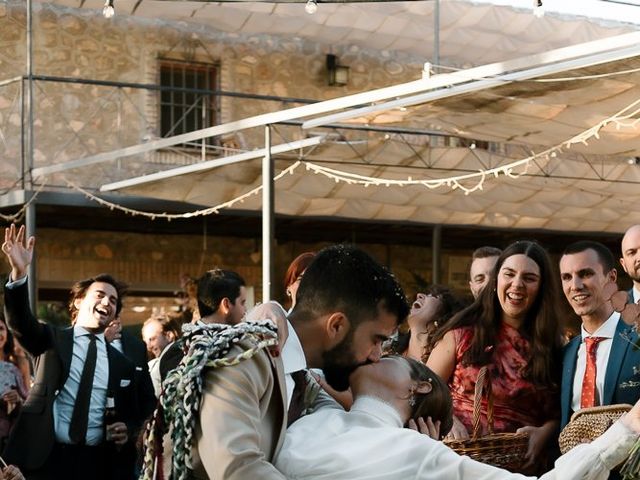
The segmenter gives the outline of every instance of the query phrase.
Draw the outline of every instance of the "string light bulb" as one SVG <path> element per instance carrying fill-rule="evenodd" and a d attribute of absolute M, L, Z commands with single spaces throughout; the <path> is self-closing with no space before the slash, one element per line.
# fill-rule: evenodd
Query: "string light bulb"
<path fill-rule="evenodd" d="M 316 13 L 318 8 L 317 1 L 315 0 L 309 0 L 306 2 L 305 9 L 306 13 L 310 14 L 310 15 Z"/>
<path fill-rule="evenodd" d="M 102 11 L 103 16 L 108 19 L 113 17 L 115 14 L 115 10 L 113 0 L 106 0 Z"/>

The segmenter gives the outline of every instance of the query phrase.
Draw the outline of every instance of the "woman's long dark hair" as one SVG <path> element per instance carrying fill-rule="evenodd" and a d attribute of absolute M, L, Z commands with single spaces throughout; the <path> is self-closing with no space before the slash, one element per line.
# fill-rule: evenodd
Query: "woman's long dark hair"
<path fill-rule="evenodd" d="M 558 277 L 545 250 L 534 241 L 517 241 L 505 249 L 499 257 L 491 274 L 491 278 L 474 303 L 454 316 L 447 324 L 446 331 L 439 331 L 435 341 L 439 341 L 447 331 L 457 328 L 469 326 L 473 328 L 473 339 L 470 347 L 464 355 L 462 360 L 465 364 L 481 366 L 491 363 L 497 333 L 501 324 L 501 307 L 496 292 L 498 272 L 506 259 L 514 255 L 522 254 L 532 259 L 540 268 L 540 286 L 535 300 L 527 314 L 519 331 L 530 343 L 530 356 L 523 377 L 540 386 L 558 386 L 561 371 L 559 365 L 562 342 L 562 327 L 560 319 L 556 317 L 560 311 Z"/>
<path fill-rule="evenodd" d="M 0 320 L 4 325 L 6 329 L 6 340 L 5 344 L 3 348 L 4 358 L 5 361 L 16 364 L 15 347 L 14 339 L 13 335 L 8 326 L 3 315 L 0 312 Z"/>

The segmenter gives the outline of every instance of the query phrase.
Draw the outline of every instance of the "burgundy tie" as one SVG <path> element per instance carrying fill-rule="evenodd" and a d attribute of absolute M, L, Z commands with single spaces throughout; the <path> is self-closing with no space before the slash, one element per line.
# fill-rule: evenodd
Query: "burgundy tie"
<path fill-rule="evenodd" d="M 299 418 L 305 410 L 304 399 L 307 384 L 306 377 L 306 370 L 299 370 L 291 373 L 291 376 L 295 384 L 290 404 L 288 409 L 287 420 L 287 426 L 289 426 Z"/>
<path fill-rule="evenodd" d="M 596 362 L 596 353 L 599 342 L 605 339 L 607 337 L 585 337 L 586 351 L 586 367 L 582 385 L 581 400 L 580 408 L 586 408 L 596 406 L 598 403 L 598 399 L 596 395 L 596 377 L 597 373 Z"/>

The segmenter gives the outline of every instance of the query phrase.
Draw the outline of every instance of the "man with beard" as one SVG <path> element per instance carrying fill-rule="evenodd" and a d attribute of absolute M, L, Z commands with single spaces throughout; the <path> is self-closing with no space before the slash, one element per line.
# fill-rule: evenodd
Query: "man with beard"
<path fill-rule="evenodd" d="M 620 258 L 620 262 L 624 270 L 633 281 L 633 287 L 628 291 L 630 303 L 640 303 L 640 225 L 632 225 L 626 232 L 622 240 L 621 246 L 622 254 L 622 258 Z"/>
<path fill-rule="evenodd" d="M 138 384 L 134 364 L 105 341 L 104 330 L 120 313 L 125 286 L 109 275 L 103 274 L 73 284 L 70 305 L 73 327 L 61 329 L 37 321 L 29 307 L 26 275 L 33 256 L 35 237 L 25 239 L 24 225 L 18 230 L 12 224 L 6 231 L 2 250 L 12 268 L 9 280 L 5 287 L 5 308 L 7 323 L 23 347 L 37 359 L 34 384 L 11 433 L 3 455 L 6 460 L 19 466 L 29 480 L 42 479 L 128 479 L 134 476 L 133 457 L 122 454 L 129 451 L 126 447 L 132 442 L 146 412 L 140 411 Z M 106 407 L 113 408 L 115 415 L 106 421 Z"/>
<path fill-rule="evenodd" d="M 301 368 L 322 368 L 328 384 L 339 391 L 348 388 L 348 375 L 359 366 L 379 360 L 382 354 L 382 344 L 408 314 L 409 308 L 401 288 L 393 276 L 363 251 L 351 246 L 332 246 L 321 251 L 307 269 L 299 286 L 296 305 L 289 316 L 291 325 L 286 344 L 294 347 L 303 359 Z M 210 369 L 205 375 L 194 447 L 194 477 L 232 480 L 252 478 L 281 479 L 286 478 L 270 463 L 281 446 L 287 422 L 287 397 L 282 360 L 278 352 L 259 351 L 231 368 Z M 292 374 L 295 384 L 289 406 L 290 422 L 304 410 L 305 374 L 301 371 Z M 242 345 L 237 345 L 230 353 L 242 353 Z"/>

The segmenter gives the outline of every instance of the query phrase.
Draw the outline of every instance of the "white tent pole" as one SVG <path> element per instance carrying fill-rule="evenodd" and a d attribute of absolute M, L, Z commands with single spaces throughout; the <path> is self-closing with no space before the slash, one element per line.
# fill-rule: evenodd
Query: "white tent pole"
<path fill-rule="evenodd" d="M 258 149 L 200 163 L 170 169 L 121 181 L 106 184 L 100 187 L 100 191 L 112 191 L 157 181 L 181 175 L 196 173 L 214 169 L 223 166 L 249 160 L 260 158 L 266 156 L 266 149 Z M 325 136 L 317 136 L 306 139 L 299 140 L 270 147 L 270 151 L 272 155 L 318 145 L 324 140 Z"/>
<path fill-rule="evenodd" d="M 272 267 L 272 245 L 274 237 L 274 164 L 271 149 L 271 136 L 270 125 L 265 125 L 265 154 L 262 165 L 262 179 L 263 183 L 262 196 L 262 253 L 263 303 L 271 300 L 271 284 L 273 268 Z"/>
<path fill-rule="evenodd" d="M 508 84 L 515 81 L 522 81 L 571 70 L 634 57 L 640 55 L 640 43 L 630 47 L 612 52 L 606 52 L 527 69 L 520 71 L 505 73 L 489 78 L 471 80 L 466 83 L 460 82 L 446 86 L 439 87 L 434 90 L 367 106 L 344 111 L 312 119 L 304 122 L 301 128 L 308 129 L 328 125 L 378 112 L 416 105 L 454 96 L 492 88 Z M 430 78 L 437 78 L 442 75 L 438 75 Z"/>

